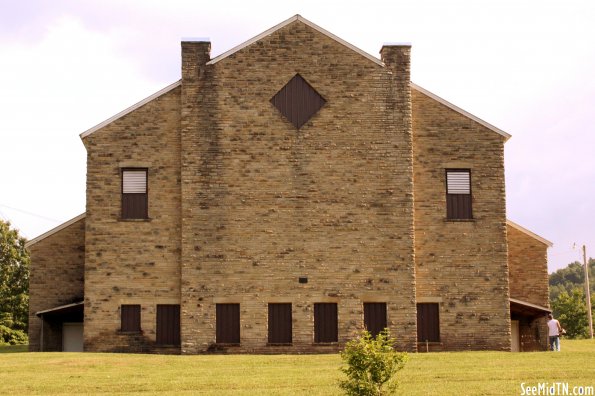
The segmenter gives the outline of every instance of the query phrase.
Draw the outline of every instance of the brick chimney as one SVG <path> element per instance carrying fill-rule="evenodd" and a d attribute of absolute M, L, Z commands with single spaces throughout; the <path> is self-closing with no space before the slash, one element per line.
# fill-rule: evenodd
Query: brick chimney
<path fill-rule="evenodd" d="M 214 97 L 211 81 L 213 66 L 207 65 L 210 60 L 211 42 L 207 39 L 183 39 L 181 43 L 182 69 L 180 128 L 180 143 L 181 161 L 180 165 L 181 195 L 181 250 L 180 254 L 181 288 L 180 322 L 182 346 L 183 351 L 198 351 L 196 345 L 188 344 L 186 340 L 193 340 L 196 326 L 193 316 L 196 311 L 196 302 L 198 298 L 193 288 L 198 277 L 196 267 L 198 260 L 196 248 L 197 235 L 201 235 L 196 225 L 201 225 L 200 203 L 197 199 L 204 184 L 202 175 L 204 164 L 209 162 L 203 157 L 210 146 L 210 138 L 212 131 L 209 114 L 213 105 Z"/>
<path fill-rule="evenodd" d="M 181 127 L 182 143 L 184 143 L 185 138 L 196 137 L 196 130 L 199 119 L 199 104 L 201 92 L 205 85 L 207 63 L 210 59 L 211 42 L 207 39 L 182 39 L 181 46 L 182 65 L 181 114 Z"/>
<path fill-rule="evenodd" d="M 406 95 L 405 101 L 410 103 L 411 99 L 410 88 L 410 66 L 411 44 L 384 44 L 380 50 L 381 60 L 385 63 L 386 67 L 392 71 L 394 81 L 399 93 Z"/>
<path fill-rule="evenodd" d="M 211 42 L 207 39 L 183 39 L 181 43 L 182 66 L 181 111 L 181 128 L 182 148 L 186 144 L 190 144 L 192 140 L 197 138 L 198 128 L 201 116 L 200 109 L 200 103 L 204 96 L 206 83 L 208 78 L 207 67 L 207 63 L 210 59 Z M 184 161 L 184 152 L 182 152 L 182 158 Z"/>
<path fill-rule="evenodd" d="M 387 67 L 400 72 L 403 77 L 407 76 L 408 81 L 410 78 L 410 64 L 411 44 L 407 43 L 385 43 L 380 50 L 381 59 Z"/>
<path fill-rule="evenodd" d="M 398 116 L 396 120 L 398 127 L 408 134 L 410 139 L 412 138 L 412 111 L 410 79 L 410 66 L 411 44 L 407 43 L 391 44 L 384 44 L 380 50 L 381 58 L 392 75 L 392 82 L 394 90 L 389 104 Z"/>
<path fill-rule="evenodd" d="M 410 62 L 411 44 L 384 44 L 380 51 L 381 58 L 386 68 L 388 86 L 386 100 L 386 109 L 387 115 L 386 122 L 396 136 L 398 135 L 397 141 L 400 160 L 398 171 L 407 177 L 406 181 L 402 180 L 401 185 L 407 197 L 401 204 L 404 211 L 403 216 L 408 225 L 408 235 L 411 241 L 409 254 L 410 254 L 409 268 L 415 280 L 415 250 L 414 215 L 413 210 L 414 206 L 413 197 L 413 140 L 412 117 L 412 100 L 410 78 Z M 415 285 L 412 292 L 415 296 Z"/>
<path fill-rule="evenodd" d="M 209 105 L 205 103 L 213 96 L 210 90 L 210 66 L 206 64 L 210 61 L 211 44 L 209 39 L 198 38 L 196 39 L 182 39 L 181 48 L 182 63 L 181 68 L 182 79 L 181 94 L 181 113 L 180 126 L 181 138 L 182 180 L 186 180 L 190 175 L 195 174 L 199 159 L 196 154 L 197 148 L 204 144 L 203 137 L 205 130 L 204 125 L 208 117 L 205 108 Z M 185 205 L 184 198 L 192 192 L 185 191 L 187 186 L 183 183 L 182 190 L 182 198 L 183 218 L 189 214 L 184 212 L 191 209 L 192 205 Z"/>
<path fill-rule="evenodd" d="M 182 50 L 182 80 L 183 84 L 187 82 L 191 84 L 198 81 L 201 71 L 210 59 L 211 42 L 207 39 L 183 39 L 181 44 Z"/>

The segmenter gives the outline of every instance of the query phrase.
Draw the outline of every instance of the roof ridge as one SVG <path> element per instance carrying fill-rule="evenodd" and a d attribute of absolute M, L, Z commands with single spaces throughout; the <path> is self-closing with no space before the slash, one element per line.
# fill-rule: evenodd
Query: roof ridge
<path fill-rule="evenodd" d="M 380 66 L 384 66 L 384 63 L 379 59 L 371 55 L 337 36 L 321 27 L 308 20 L 299 14 L 297 14 L 238 45 L 210 60 L 206 65 L 212 65 L 228 57 L 242 49 L 272 34 L 278 30 L 294 22 L 299 21 L 303 23 L 324 35 L 334 40 L 375 63 Z"/>

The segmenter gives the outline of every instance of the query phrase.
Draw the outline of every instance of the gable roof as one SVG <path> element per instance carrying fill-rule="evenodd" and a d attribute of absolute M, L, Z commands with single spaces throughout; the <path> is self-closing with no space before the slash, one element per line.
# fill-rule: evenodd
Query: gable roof
<path fill-rule="evenodd" d="M 518 230 L 546 245 L 549 247 L 553 247 L 553 243 L 523 227 L 516 223 L 512 222 L 512 221 L 507 219 L 506 224 Z"/>
<path fill-rule="evenodd" d="M 497 133 L 503 136 L 506 142 L 511 136 L 511 135 L 504 131 L 483 120 L 464 110 L 440 97 L 412 82 L 411 83 L 411 88 L 416 90 L 437 101 L 442 104 L 472 120 Z"/>
<path fill-rule="evenodd" d="M 317 25 L 309 21 L 300 15 L 297 14 L 290 18 L 254 37 L 239 45 L 223 53 L 207 62 L 207 65 L 212 65 L 222 60 L 244 48 L 247 47 L 263 38 L 268 36 L 290 24 L 297 21 L 301 22 L 322 34 L 334 40 L 375 63 L 380 66 L 384 66 L 384 63 L 379 59 L 367 53 Z"/>
<path fill-rule="evenodd" d="M 146 98 L 129 107 L 106 120 L 89 129 L 85 131 L 79 135 L 81 139 L 83 139 L 100 129 L 128 114 L 148 103 L 157 98 L 169 92 L 175 88 L 181 85 L 181 80 L 171 84 Z"/>
<path fill-rule="evenodd" d="M 28 248 L 33 245 L 50 236 L 69 226 L 86 217 L 86 212 L 75 217 L 44 233 L 31 240 L 26 242 L 25 247 Z"/>
<path fill-rule="evenodd" d="M 211 65 L 218 62 L 265 37 L 269 36 L 278 30 L 296 21 L 300 21 L 320 33 L 332 39 L 379 65 L 385 67 L 384 63 L 379 59 L 358 48 L 301 16 L 297 14 L 286 20 L 258 35 L 210 60 L 207 64 Z M 164 88 L 89 129 L 80 134 L 80 138 L 83 139 L 100 129 L 174 89 L 181 85 L 183 81 L 180 80 Z M 503 136 L 507 142 L 511 135 L 438 96 L 416 84 L 411 82 L 411 88 L 416 90 L 435 100 L 449 108 L 480 124 L 489 129 Z"/>

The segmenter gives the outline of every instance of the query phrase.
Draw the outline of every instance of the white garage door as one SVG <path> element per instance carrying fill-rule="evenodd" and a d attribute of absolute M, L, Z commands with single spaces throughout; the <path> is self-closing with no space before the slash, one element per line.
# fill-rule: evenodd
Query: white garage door
<path fill-rule="evenodd" d="M 512 340 L 511 351 L 514 352 L 519 352 L 520 350 L 520 332 L 519 321 L 517 320 L 511 320 L 511 334 Z"/>
<path fill-rule="evenodd" d="M 63 323 L 63 327 L 62 332 L 63 336 L 62 343 L 64 352 L 83 352 L 83 323 Z"/>

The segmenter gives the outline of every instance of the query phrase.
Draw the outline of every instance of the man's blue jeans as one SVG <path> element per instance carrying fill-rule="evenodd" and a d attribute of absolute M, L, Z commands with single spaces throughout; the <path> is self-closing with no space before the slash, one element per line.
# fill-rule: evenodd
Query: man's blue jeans
<path fill-rule="evenodd" d="M 549 337 L 550 349 L 552 351 L 560 351 L 560 340 L 559 336 L 551 336 Z"/>

